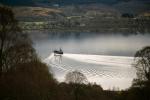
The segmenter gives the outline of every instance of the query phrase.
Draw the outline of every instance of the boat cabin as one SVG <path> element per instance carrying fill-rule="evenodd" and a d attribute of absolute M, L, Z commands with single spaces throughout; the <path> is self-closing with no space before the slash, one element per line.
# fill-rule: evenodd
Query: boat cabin
<path fill-rule="evenodd" d="M 63 53 L 62 49 L 58 50 L 54 50 L 54 55 L 63 55 Z"/>

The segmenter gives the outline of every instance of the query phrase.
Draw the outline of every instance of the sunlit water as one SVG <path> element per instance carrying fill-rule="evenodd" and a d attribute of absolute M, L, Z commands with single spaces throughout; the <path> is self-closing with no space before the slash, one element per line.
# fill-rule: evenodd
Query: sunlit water
<path fill-rule="evenodd" d="M 87 78 L 90 83 L 96 83 L 100 85 L 105 89 L 111 89 L 115 87 L 116 88 L 122 89 L 126 89 L 130 87 L 133 79 L 134 78 L 136 77 L 135 69 L 131 66 L 133 62 L 133 57 L 129 57 L 111 56 L 94 55 L 72 54 L 65 54 L 61 57 L 57 56 L 54 56 L 54 54 L 51 54 L 49 57 L 44 60 L 44 62 L 51 66 L 51 70 L 52 70 L 55 77 L 57 79 L 62 82 L 63 81 L 65 80 L 65 76 L 68 72 L 72 71 L 77 70 L 83 73 Z"/>
<path fill-rule="evenodd" d="M 51 65 L 51 70 L 53 71 L 54 75 L 58 80 L 59 81 L 64 81 L 64 78 L 67 72 L 75 70 L 78 70 L 85 74 L 88 79 L 89 82 L 100 84 L 104 89 L 112 89 L 113 87 L 117 87 L 121 89 L 126 89 L 130 87 L 133 79 L 136 77 L 136 72 L 134 68 L 132 67 L 133 61 L 133 57 L 137 50 L 138 50 L 145 46 L 150 45 L 150 34 L 145 34 L 143 35 L 141 34 L 124 36 L 120 34 L 115 35 L 113 34 L 101 34 L 89 35 L 93 33 L 91 33 L 85 34 L 87 33 L 82 33 L 78 36 L 77 37 L 73 35 L 64 37 L 66 36 L 61 37 L 56 35 L 52 37 L 51 33 L 45 32 L 32 32 L 32 38 L 34 42 L 34 46 L 38 54 L 44 62 L 46 62 L 50 67 Z M 54 49 L 58 49 L 60 48 L 64 51 L 64 55 L 62 57 L 58 62 L 58 58 L 54 57 L 52 53 Z"/>

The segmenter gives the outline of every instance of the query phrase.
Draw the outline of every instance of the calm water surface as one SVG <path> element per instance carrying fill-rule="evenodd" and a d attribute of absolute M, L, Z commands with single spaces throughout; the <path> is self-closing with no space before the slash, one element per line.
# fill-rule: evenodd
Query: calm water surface
<path fill-rule="evenodd" d="M 68 36 L 67 34 L 66 36 L 64 35 L 60 36 L 61 33 L 53 35 L 50 34 L 52 33 L 44 32 L 32 32 L 32 37 L 34 41 L 34 46 L 37 51 L 37 52 L 41 58 L 45 58 L 56 49 L 62 48 L 62 50 L 66 53 L 85 54 L 107 55 L 118 56 L 134 56 L 135 52 L 145 46 L 150 45 L 150 34 L 143 34 L 145 35 L 140 34 L 134 35 L 130 35 L 126 36 L 121 34 L 109 34 L 103 35 L 105 34 L 86 33 L 79 33 L 76 35 L 72 35 L 76 33 L 70 33 L 72 34 Z"/>

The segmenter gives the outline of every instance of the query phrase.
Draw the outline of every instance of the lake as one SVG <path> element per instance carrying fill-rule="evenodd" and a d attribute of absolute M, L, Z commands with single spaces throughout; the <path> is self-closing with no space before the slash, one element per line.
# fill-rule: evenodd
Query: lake
<path fill-rule="evenodd" d="M 46 62 L 51 68 L 55 77 L 59 81 L 64 81 L 66 73 L 67 73 L 74 70 L 78 70 L 85 74 L 88 78 L 88 81 L 92 83 L 96 83 L 101 85 L 104 89 L 111 89 L 113 88 L 126 89 L 130 87 L 133 79 L 136 77 L 136 71 L 132 66 L 134 59 L 133 57 L 137 50 L 141 49 L 142 47 L 150 45 L 150 34 L 137 34 L 127 35 L 116 33 L 118 34 L 111 34 L 89 33 L 59 33 L 39 32 L 32 32 L 31 36 L 34 42 L 34 46 L 38 54 L 44 62 Z M 53 54 L 53 50 L 58 50 L 61 48 L 64 52 L 64 54 L 59 62 L 57 57 L 56 59 L 54 55 Z"/>

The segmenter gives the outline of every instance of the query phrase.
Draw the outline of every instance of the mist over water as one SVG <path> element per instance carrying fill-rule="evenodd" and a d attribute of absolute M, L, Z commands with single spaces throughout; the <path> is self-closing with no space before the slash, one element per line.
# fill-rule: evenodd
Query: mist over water
<path fill-rule="evenodd" d="M 32 36 L 31 36 L 34 42 L 34 46 L 37 51 L 37 52 L 41 58 L 45 58 L 48 57 L 49 54 L 53 52 L 53 50 L 61 48 L 64 52 L 65 53 L 85 54 L 107 55 L 118 56 L 134 56 L 135 52 L 145 46 L 150 45 L 150 34 L 144 34 L 130 35 L 126 36 L 121 34 L 104 34 L 86 33 L 79 33 L 75 35 L 74 34 L 76 33 L 71 33 L 68 35 L 67 35 L 63 33 L 55 34 L 54 32 L 53 34 L 48 32 L 42 33 L 44 32 L 32 32 Z"/>

